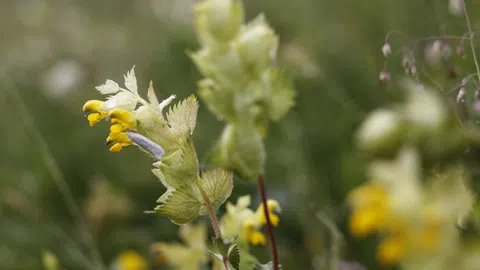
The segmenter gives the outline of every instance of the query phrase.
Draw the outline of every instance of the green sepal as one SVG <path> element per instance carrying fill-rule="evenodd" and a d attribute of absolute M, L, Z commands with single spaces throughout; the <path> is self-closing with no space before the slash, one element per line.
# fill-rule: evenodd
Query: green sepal
<path fill-rule="evenodd" d="M 208 109 L 217 116 L 221 120 L 233 121 L 235 118 L 234 96 L 233 89 L 225 89 L 221 87 L 217 82 L 210 78 L 206 78 L 201 80 L 197 83 L 198 87 L 198 95 L 204 100 L 207 105 Z"/>
<path fill-rule="evenodd" d="M 230 245 L 230 243 L 226 244 L 221 237 L 218 238 L 212 237 L 212 242 L 215 253 L 217 253 L 225 257 L 228 257 L 228 252 Z"/>
<path fill-rule="evenodd" d="M 211 152 L 209 158 L 210 161 L 217 166 L 227 168 L 233 170 L 242 178 L 246 180 L 255 180 L 258 175 L 262 173 L 265 157 L 265 152 L 263 143 L 260 135 L 255 127 L 254 123 L 245 125 L 230 124 L 225 128 L 221 138 Z"/>
<path fill-rule="evenodd" d="M 238 270 L 239 268 L 240 270 L 240 262 L 241 258 L 240 255 L 240 251 L 238 245 L 234 244 L 230 246 L 228 252 L 228 258 L 233 268 Z"/>
<path fill-rule="evenodd" d="M 272 97 L 268 99 L 268 115 L 272 120 L 277 121 L 281 119 L 293 106 L 295 102 L 295 97 L 296 95 L 292 79 L 285 74 L 285 72 L 273 68 L 269 68 L 264 76 L 263 80 L 267 82 L 267 88 L 268 86 Z"/>

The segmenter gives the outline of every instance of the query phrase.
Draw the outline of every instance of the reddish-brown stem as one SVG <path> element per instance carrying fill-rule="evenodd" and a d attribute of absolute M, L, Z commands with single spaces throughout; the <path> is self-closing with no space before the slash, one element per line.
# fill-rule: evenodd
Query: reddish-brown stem
<path fill-rule="evenodd" d="M 262 173 L 258 178 L 258 185 L 261 198 L 263 206 L 264 213 L 266 220 L 266 225 L 268 236 L 270 241 L 270 245 L 272 253 L 272 257 L 273 267 L 274 270 L 278 270 L 279 261 L 278 260 L 278 254 L 276 245 L 275 236 L 272 223 L 271 222 L 268 208 L 267 203 L 267 197 L 266 190 L 264 182 L 264 177 Z"/>
<path fill-rule="evenodd" d="M 216 216 L 215 210 L 210 200 L 201 185 L 197 185 L 202 196 L 204 200 L 210 216 L 212 222 L 212 226 L 214 230 L 215 236 L 217 239 L 222 237 L 221 232 L 220 225 Z M 225 269 L 229 270 L 232 269 L 231 264 L 227 257 L 223 257 L 223 263 L 225 267 Z"/>

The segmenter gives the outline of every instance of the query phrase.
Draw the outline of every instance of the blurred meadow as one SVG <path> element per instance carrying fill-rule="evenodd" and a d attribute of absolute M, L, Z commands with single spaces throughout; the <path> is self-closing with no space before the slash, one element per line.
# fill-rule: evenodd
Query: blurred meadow
<path fill-rule="evenodd" d="M 180 101 L 197 90 L 196 82 L 201 76 L 186 53 L 199 47 L 192 23 L 192 0 L 149 0 L 139 1 L 117 0 L 30 0 L 12 1 L 2 0 L 0 4 L 0 87 L 0 115 L 2 149 L 0 156 L 0 269 L 42 269 L 42 261 L 47 251 L 55 255 L 62 269 L 91 269 L 92 258 L 97 258 L 110 267 L 122 252 L 133 250 L 145 258 L 154 269 L 167 269 L 149 249 L 152 243 L 178 241 L 178 227 L 165 217 L 144 214 L 144 210 L 151 210 L 165 189 L 151 171 L 151 158 L 133 149 L 111 154 L 104 144 L 105 128 L 89 127 L 81 109 L 86 100 L 101 98 L 95 87 L 108 79 L 122 81 L 121 74 L 135 66 L 140 91 L 146 91 L 149 80 L 153 81 L 158 97 L 163 99 L 175 93 Z M 356 130 L 368 112 L 397 98 L 394 88 L 381 88 L 378 77 L 386 62 L 381 50 L 387 32 L 397 30 L 406 33 L 391 36 L 392 49 L 397 50 L 416 37 L 465 34 L 465 20 L 449 13 L 449 0 L 411 0 L 407 1 L 353 0 L 334 1 L 330 0 L 266 0 L 262 1 L 244 0 L 248 20 L 262 12 L 280 37 L 278 65 L 294 76 L 297 95 L 295 106 L 280 122 L 270 124 L 266 141 L 267 162 L 265 174 L 269 197 L 278 200 L 282 207 L 280 227 L 276 227 L 277 243 L 283 269 L 324 269 L 331 252 L 332 233 L 322 216 L 335 223 L 344 237 L 338 243 L 343 261 L 360 263 L 367 269 L 395 269 L 377 264 L 375 258 L 376 236 L 360 239 L 351 237 L 348 230 L 349 209 L 345 202 L 348 192 L 365 181 L 365 157 L 358 152 L 353 139 Z M 201 162 L 220 134 L 223 126 L 201 101 L 194 139 Z M 239 196 L 252 193 L 252 206 L 259 203 L 256 184 L 235 179 L 235 187 L 229 201 L 235 202 Z M 388 67 L 394 81 L 403 75 L 401 55 L 393 55 Z M 480 3 L 471 0 L 470 15 L 475 32 L 480 21 Z M 268 248 L 255 247 L 252 251 L 265 263 L 271 257 Z M 473 68 L 473 63 L 469 57 L 458 64 L 460 75 Z M 206 216 L 196 222 L 209 222 Z M 223 205 L 219 211 L 220 216 L 226 211 Z"/>

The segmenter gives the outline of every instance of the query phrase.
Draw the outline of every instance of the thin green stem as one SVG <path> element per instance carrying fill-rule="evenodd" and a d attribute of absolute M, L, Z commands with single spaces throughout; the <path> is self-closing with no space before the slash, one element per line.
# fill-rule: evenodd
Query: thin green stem
<path fill-rule="evenodd" d="M 480 83 L 480 69 L 476 54 L 475 50 L 474 41 L 474 35 L 472 29 L 470 19 L 467 10 L 465 0 L 463 2 L 463 9 L 467 26 L 468 28 L 469 37 L 472 54 L 476 68 L 478 80 Z"/>

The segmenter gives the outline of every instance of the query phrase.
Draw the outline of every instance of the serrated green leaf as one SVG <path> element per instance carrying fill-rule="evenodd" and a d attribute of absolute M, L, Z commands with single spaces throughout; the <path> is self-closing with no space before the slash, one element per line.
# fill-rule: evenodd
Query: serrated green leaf
<path fill-rule="evenodd" d="M 171 192 L 171 194 L 167 197 L 163 203 L 155 208 L 155 213 L 166 216 L 173 222 L 177 224 L 184 224 L 192 221 L 199 215 L 199 211 L 201 206 L 201 202 L 197 198 L 195 193 L 190 186 L 184 186 Z"/>
<path fill-rule="evenodd" d="M 198 106 L 197 98 L 193 95 L 175 105 L 170 107 L 169 111 L 167 114 L 167 120 L 169 124 L 173 134 L 177 137 L 178 136 L 182 137 L 191 135 L 195 129 Z"/>
<path fill-rule="evenodd" d="M 157 201 L 157 203 L 164 203 L 168 196 L 172 195 L 171 194 L 175 189 L 167 180 L 163 174 L 160 169 L 152 169 L 152 171 L 154 174 L 161 182 L 167 190 L 166 191 Z"/>
<path fill-rule="evenodd" d="M 238 245 L 234 244 L 230 246 L 228 253 L 228 258 L 233 268 L 238 270 L 240 266 L 240 251 Z"/>
<path fill-rule="evenodd" d="M 224 203 L 226 199 L 230 196 L 233 189 L 233 173 L 226 171 L 222 169 L 215 169 L 208 171 L 204 172 L 201 177 L 202 181 L 199 182 L 205 191 L 213 207 L 216 209 Z"/>

